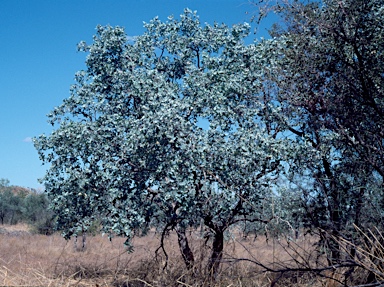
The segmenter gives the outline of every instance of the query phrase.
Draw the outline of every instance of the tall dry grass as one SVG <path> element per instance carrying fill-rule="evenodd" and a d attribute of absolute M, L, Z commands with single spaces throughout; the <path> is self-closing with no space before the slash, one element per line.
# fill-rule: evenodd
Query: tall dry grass
<path fill-rule="evenodd" d="M 264 236 L 245 239 L 238 234 L 227 241 L 220 272 L 214 282 L 209 281 L 208 277 L 204 276 L 205 268 L 210 250 L 196 232 L 189 232 L 190 243 L 195 255 L 196 265 L 192 271 L 186 269 L 179 252 L 176 235 L 171 234 L 167 240 L 165 247 L 168 257 L 168 262 L 161 249 L 155 257 L 155 251 L 159 248 L 160 236 L 154 232 L 150 232 L 146 237 L 134 239 L 135 252 L 127 253 L 123 244 L 124 238 L 115 238 L 111 241 L 106 237 L 99 236 L 87 237 L 87 250 L 80 252 L 74 250 L 73 241 L 66 241 L 57 234 L 50 236 L 34 235 L 26 233 L 12 235 L 12 233 L 0 235 L 0 285 L 11 286 L 133 286 L 259 286 L 325 286 L 325 281 L 307 274 L 296 272 L 275 273 L 268 271 L 268 267 L 276 269 L 291 264 L 297 266 L 297 262 L 310 263 L 315 259 L 311 257 L 314 238 L 302 238 L 298 243 L 291 242 L 289 247 L 287 242 L 274 240 L 267 241 Z"/>

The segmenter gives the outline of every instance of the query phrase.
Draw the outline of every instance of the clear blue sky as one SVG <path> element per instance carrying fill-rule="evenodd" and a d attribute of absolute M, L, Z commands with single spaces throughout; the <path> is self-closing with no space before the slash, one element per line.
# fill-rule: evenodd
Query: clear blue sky
<path fill-rule="evenodd" d="M 0 70 L 0 178 L 10 179 L 10 184 L 33 188 L 42 188 L 37 179 L 43 176 L 47 167 L 42 165 L 31 141 L 32 137 L 45 133 L 50 134 L 52 130 L 45 116 L 56 106 L 60 105 L 63 99 L 69 96 L 69 88 L 73 81 L 75 72 L 84 68 L 85 54 L 76 51 L 76 44 L 82 40 L 90 42 L 98 24 L 125 27 L 127 34 L 131 36 L 140 35 L 143 31 L 143 21 L 147 22 L 156 16 L 165 21 L 168 15 L 180 15 L 186 7 L 197 11 L 202 23 L 224 22 L 228 25 L 250 21 L 252 15 L 257 9 L 247 0 L 146 0 L 28 0 L 0 0 L 0 55 L 1 59 Z M 267 35 L 263 27 L 259 35 Z"/>

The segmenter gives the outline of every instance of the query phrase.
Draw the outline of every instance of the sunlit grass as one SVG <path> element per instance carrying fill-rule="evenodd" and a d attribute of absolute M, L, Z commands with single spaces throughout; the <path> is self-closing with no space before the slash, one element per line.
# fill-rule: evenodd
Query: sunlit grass
<path fill-rule="evenodd" d="M 284 241 L 270 240 L 266 242 L 264 235 L 245 239 L 239 234 L 227 241 L 220 272 L 217 277 L 215 282 L 211 282 L 204 274 L 208 256 L 210 251 L 196 232 L 189 232 L 190 243 L 195 255 L 196 264 L 194 270 L 187 270 L 179 253 L 176 236 L 172 233 L 166 242 L 165 248 L 169 257 L 165 270 L 165 256 L 160 250 L 155 257 L 155 252 L 159 245 L 159 235 L 152 231 L 145 237 L 134 239 L 135 252 L 127 253 L 124 247 L 124 238 L 115 238 L 111 241 L 107 238 L 100 235 L 87 237 L 87 248 L 84 252 L 75 251 L 73 241 L 66 241 L 58 234 L 50 236 L 26 234 L 16 236 L 0 234 L 0 285 L 10 286 L 125 286 L 270 286 L 279 275 L 271 273 L 254 263 L 256 261 L 271 267 L 289 263 L 295 256 L 284 251 Z M 279 279 L 277 286 L 325 286 L 322 279 L 305 276 L 298 274 L 288 273 Z M 311 240 L 302 238 L 295 247 L 306 256 L 306 252 L 313 246 Z M 20 228 L 27 231 L 25 226 L 7 227 L 13 230 Z"/>

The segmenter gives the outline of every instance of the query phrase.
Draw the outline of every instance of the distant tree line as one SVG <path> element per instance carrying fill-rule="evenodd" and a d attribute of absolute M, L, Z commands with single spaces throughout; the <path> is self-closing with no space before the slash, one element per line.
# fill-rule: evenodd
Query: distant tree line
<path fill-rule="evenodd" d="M 25 223 L 30 224 L 34 232 L 42 234 L 49 234 L 53 233 L 54 219 L 53 213 L 48 209 L 49 201 L 46 194 L 38 192 L 33 189 L 29 189 L 17 186 L 13 186 L 9 184 L 9 180 L 5 179 L 0 179 L 0 225 L 8 224 L 13 225 L 20 223 Z"/>

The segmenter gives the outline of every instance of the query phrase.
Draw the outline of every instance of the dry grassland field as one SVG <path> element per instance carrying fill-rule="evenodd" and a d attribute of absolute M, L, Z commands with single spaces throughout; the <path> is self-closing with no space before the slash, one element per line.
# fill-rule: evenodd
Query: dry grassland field
<path fill-rule="evenodd" d="M 189 236 L 196 258 L 197 265 L 193 271 L 187 271 L 178 250 L 177 239 L 174 234 L 170 234 L 166 242 L 166 250 L 169 257 L 167 266 L 164 270 L 165 258 L 161 250 L 156 258 L 155 252 L 159 245 L 159 234 L 152 232 L 144 237 L 134 239 L 135 249 L 133 253 L 127 253 L 123 244 L 124 238 L 115 238 L 111 241 L 105 236 L 87 236 L 87 248 L 83 251 L 75 251 L 74 246 L 74 240 L 66 241 L 58 234 L 49 236 L 30 234 L 26 225 L 16 226 L 0 226 L 0 285 L 9 286 L 159 286 L 332 286 L 323 279 L 297 274 L 285 274 L 286 278 L 280 278 L 275 285 L 276 275 L 261 268 L 255 262 L 234 260 L 240 258 L 259 262 L 277 268 L 281 265 L 288 266 L 293 258 L 299 259 L 306 256 L 305 250 L 311 250 L 313 243 L 310 238 L 298 240 L 291 248 L 284 250 L 287 246 L 276 240 L 266 241 L 264 236 L 252 237 L 245 239 L 238 235 L 227 241 L 220 272 L 215 281 L 210 283 L 200 275 L 206 263 L 206 258 L 209 252 L 202 239 L 197 236 L 197 232 L 190 232 Z"/>

